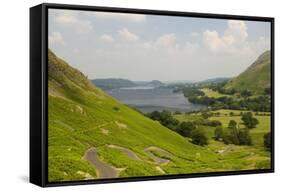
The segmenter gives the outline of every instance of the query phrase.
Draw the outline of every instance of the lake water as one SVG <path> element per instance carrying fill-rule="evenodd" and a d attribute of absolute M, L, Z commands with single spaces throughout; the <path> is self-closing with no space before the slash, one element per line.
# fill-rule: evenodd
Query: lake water
<path fill-rule="evenodd" d="M 110 90 L 107 90 L 107 93 L 126 104 L 136 108 L 145 113 L 155 111 L 155 110 L 160 111 L 164 110 L 175 111 L 179 111 L 183 112 L 197 110 L 205 108 L 205 106 L 197 104 L 193 104 L 186 99 L 182 93 L 173 93 L 173 90 L 168 88 L 162 87 L 155 88 L 151 87 L 142 87 L 138 86 L 138 87 L 123 88 Z"/>

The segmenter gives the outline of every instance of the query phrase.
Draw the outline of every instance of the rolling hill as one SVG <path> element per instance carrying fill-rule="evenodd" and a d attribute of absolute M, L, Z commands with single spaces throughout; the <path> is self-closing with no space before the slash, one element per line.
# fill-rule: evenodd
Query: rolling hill
<path fill-rule="evenodd" d="M 133 82 L 127 79 L 113 78 L 109 78 L 105 79 L 95 79 L 91 81 L 96 85 L 96 86 L 105 90 L 112 89 L 120 88 L 125 87 L 132 87 L 138 85 Z"/>
<path fill-rule="evenodd" d="M 249 90 L 257 94 L 261 94 L 263 93 L 265 88 L 270 88 L 270 83 L 271 75 L 270 77 L 271 63 L 271 56 L 270 51 L 266 51 L 258 57 L 256 61 L 243 72 L 241 74 L 234 78 L 229 81 L 228 82 L 224 87 L 226 89 L 234 89 L 238 90 L 238 91 Z"/>
<path fill-rule="evenodd" d="M 156 80 L 151 80 L 153 81 L 146 83 L 148 84 L 144 84 L 147 86 L 156 87 L 158 87 L 166 85 L 160 81 Z"/>
<path fill-rule="evenodd" d="M 159 123 L 148 118 L 111 97 L 91 83 L 84 74 L 69 65 L 49 50 L 48 55 L 48 172 L 48 180 L 52 182 L 103 178 L 107 178 L 161 175 L 220 171 L 244 169 L 248 169 L 252 162 L 239 158 L 231 158 L 220 155 L 206 147 L 202 147 L 192 144 L 186 139 L 165 127 Z"/>

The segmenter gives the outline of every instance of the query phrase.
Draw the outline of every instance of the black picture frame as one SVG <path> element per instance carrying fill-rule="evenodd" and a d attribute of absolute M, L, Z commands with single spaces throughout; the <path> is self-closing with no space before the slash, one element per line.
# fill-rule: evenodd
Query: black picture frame
<path fill-rule="evenodd" d="M 123 8 L 90 6 L 78 5 L 56 4 L 44 4 L 46 3 L 30 8 L 30 182 L 39 186 L 45 187 L 75 185 L 102 183 L 127 182 L 136 181 L 157 180 L 183 178 L 207 177 L 212 176 L 240 175 L 244 174 L 265 173 L 270 173 L 274 172 L 274 18 L 268 17 L 247 16 L 201 13 L 182 12 L 172 11 L 152 10 Z M 48 9 L 60 9 L 94 11 L 114 12 L 123 13 L 132 13 L 154 15 L 163 15 L 188 17 L 226 19 L 258 21 L 265 21 L 270 22 L 271 26 L 271 96 L 271 105 L 272 109 L 271 124 L 272 147 L 271 150 L 271 168 L 262 170 L 248 170 L 236 171 L 218 172 L 198 173 L 179 175 L 173 175 L 153 176 L 139 177 L 121 178 L 74 181 L 54 182 L 48 182 L 47 178 L 48 172 L 48 146 L 47 142 L 48 134 L 48 78 Z"/>

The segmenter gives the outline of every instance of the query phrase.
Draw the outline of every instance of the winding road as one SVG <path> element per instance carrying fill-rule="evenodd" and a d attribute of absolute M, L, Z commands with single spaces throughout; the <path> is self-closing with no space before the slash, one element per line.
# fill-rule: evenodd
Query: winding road
<path fill-rule="evenodd" d="M 102 179 L 111 178 L 115 178 L 119 176 L 120 171 L 125 169 L 127 168 L 121 169 L 115 168 L 115 167 L 108 164 L 100 160 L 99 155 L 98 157 L 97 151 L 95 147 L 91 147 L 85 152 L 84 159 L 90 162 L 91 164 L 95 166 L 97 173 L 98 178 Z M 154 162 L 157 166 L 154 167 L 161 173 L 165 175 L 165 171 L 158 165 L 165 165 L 169 163 L 171 161 L 168 159 L 166 159 L 166 157 L 170 157 L 174 156 L 170 153 L 158 147 L 152 146 L 145 148 L 144 151 Z M 127 148 L 115 145 L 107 145 L 107 147 L 120 150 L 121 151 L 125 154 L 127 155 L 127 157 L 133 160 L 141 161 L 141 160 L 135 152 Z M 158 157 L 155 153 L 159 153 L 159 154 L 164 156 L 165 158 Z"/>
<path fill-rule="evenodd" d="M 167 157 L 171 157 L 172 155 L 172 154 L 160 148 L 152 146 L 145 148 L 144 150 L 153 161 L 157 164 L 162 165 L 167 164 L 171 161 L 170 160 L 161 158 L 161 157 L 156 156 L 153 152 L 157 152 L 162 154 L 163 155 Z"/>
<path fill-rule="evenodd" d="M 109 148 L 112 148 L 120 150 L 125 154 L 129 157 L 128 158 L 132 159 L 133 160 L 141 160 L 132 150 L 122 147 L 115 145 L 108 145 Z"/>
<path fill-rule="evenodd" d="M 115 168 L 101 161 L 98 156 L 96 149 L 93 147 L 89 149 L 88 149 L 85 154 L 84 158 L 88 161 L 93 165 L 95 166 L 97 171 L 98 171 L 98 177 L 102 179 L 103 178 L 113 178 L 118 177 L 118 170 Z"/>

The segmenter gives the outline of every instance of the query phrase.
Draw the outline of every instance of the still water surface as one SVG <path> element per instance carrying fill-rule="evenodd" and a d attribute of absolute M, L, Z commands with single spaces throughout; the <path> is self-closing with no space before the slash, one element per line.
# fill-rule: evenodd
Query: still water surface
<path fill-rule="evenodd" d="M 110 90 L 107 90 L 107 93 L 126 104 L 135 107 L 141 111 L 146 113 L 151 112 L 156 110 L 160 111 L 164 110 L 175 111 L 180 111 L 182 112 L 202 109 L 206 107 L 198 104 L 194 104 L 188 101 L 188 99 L 184 97 L 183 93 L 173 93 L 172 89 L 164 87 L 159 87 L 155 88 L 151 87 L 146 87 L 136 86 L 138 87 L 122 88 Z"/>

